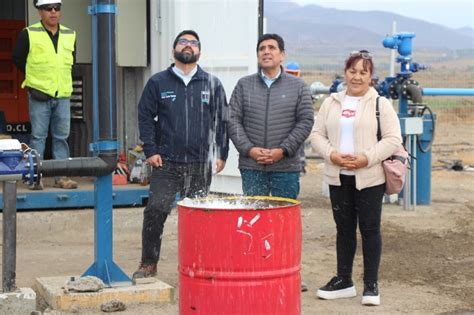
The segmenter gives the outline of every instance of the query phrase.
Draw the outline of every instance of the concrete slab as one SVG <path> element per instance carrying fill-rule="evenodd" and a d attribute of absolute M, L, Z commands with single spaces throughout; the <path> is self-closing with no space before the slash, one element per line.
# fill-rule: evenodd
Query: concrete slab
<path fill-rule="evenodd" d="M 12 315 L 29 314 L 36 310 L 36 293 L 30 288 L 20 288 L 12 292 L 4 293 L 0 293 L 0 315 Z"/>
<path fill-rule="evenodd" d="M 157 279 L 151 283 L 115 287 L 113 288 L 106 288 L 98 292 L 85 292 L 81 293 L 71 292 L 65 292 L 63 287 L 71 277 L 66 276 L 64 277 L 49 277 L 37 278 L 35 281 L 35 288 L 37 292 L 49 305 L 53 310 L 72 311 L 77 311 L 91 309 L 100 309 L 100 305 L 111 300 L 119 300 L 126 304 L 141 304 L 168 303 L 174 300 L 175 289 L 171 286 Z"/>

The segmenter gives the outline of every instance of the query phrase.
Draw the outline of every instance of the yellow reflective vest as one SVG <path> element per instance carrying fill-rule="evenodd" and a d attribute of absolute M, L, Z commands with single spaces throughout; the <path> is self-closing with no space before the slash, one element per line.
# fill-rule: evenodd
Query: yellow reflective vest
<path fill-rule="evenodd" d="M 62 25 L 60 26 L 56 53 L 53 42 L 41 23 L 41 21 L 28 27 L 27 28 L 29 39 L 29 51 L 26 63 L 26 68 L 25 79 L 21 87 L 29 86 L 53 97 L 70 97 L 72 93 L 72 66 L 74 61 L 73 54 L 76 37 L 76 32 Z"/>

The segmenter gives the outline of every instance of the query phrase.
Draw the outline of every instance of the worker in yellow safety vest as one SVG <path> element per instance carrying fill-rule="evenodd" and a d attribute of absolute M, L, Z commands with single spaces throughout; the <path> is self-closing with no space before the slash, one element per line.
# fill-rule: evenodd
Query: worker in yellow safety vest
<path fill-rule="evenodd" d="M 59 23 L 61 15 L 61 0 L 34 0 L 33 2 L 38 11 L 41 21 L 25 28 L 19 35 L 13 54 L 13 61 L 18 68 L 25 73 L 25 79 L 21 86 L 28 89 L 29 111 L 31 126 L 31 132 L 30 147 L 36 151 L 43 159 L 48 130 L 50 130 L 52 138 L 52 155 L 54 159 L 69 159 L 69 149 L 67 141 L 70 131 L 70 99 L 72 92 L 72 68 L 75 62 L 76 32 Z M 77 188 L 77 183 L 65 177 L 56 177 L 54 186 L 66 189 Z M 30 189 L 43 189 L 42 183 L 30 185 Z"/>

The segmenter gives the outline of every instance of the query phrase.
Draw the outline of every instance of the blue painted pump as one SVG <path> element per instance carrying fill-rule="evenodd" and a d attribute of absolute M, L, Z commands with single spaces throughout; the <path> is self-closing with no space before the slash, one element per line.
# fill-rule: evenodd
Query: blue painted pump
<path fill-rule="evenodd" d="M 5 151 L 0 151 L 0 178 L 3 177 L 21 179 L 28 174 L 30 170 L 26 166 L 26 160 L 22 158 L 24 155 L 22 151 L 18 150 L 7 150 Z"/>
<path fill-rule="evenodd" d="M 417 81 L 411 79 L 414 73 L 428 68 L 425 66 L 412 61 L 412 54 L 414 33 L 402 32 L 385 38 L 382 43 L 384 47 L 397 50 L 398 54 L 396 60 L 400 65 L 400 70 L 395 77 L 387 77 L 380 83 L 377 78 L 373 78 L 372 83 L 380 95 L 399 101 L 399 110 L 398 114 L 402 128 L 402 134 L 404 141 L 416 135 L 416 142 L 412 147 L 412 151 L 416 157 L 416 171 L 411 173 L 411 182 L 416 183 L 415 187 L 411 186 L 408 193 L 411 204 L 417 204 L 426 205 L 431 203 L 431 147 L 435 137 L 436 115 L 423 101 L 423 96 L 474 96 L 474 89 L 458 88 L 422 88 Z M 334 93 L 345 89 L 344 82 L 341 77 L 337 77 L 329 88 L 315 89 L 314 93 Z M 416 128 L 409 124 L 415 121 L 417 123 Z M 418 118 L 414 120 L 410 118 Z"/>
<path fill-rule="evenodd" d="M 417 116 L 421 116 L 423 123 L 423 133 L 418 136 L 418 144 L 416 147 L 416 171 L 411 173 L 412 184 L 416 182 L 416 187 L 410 186 L 410 191 L 406 192 L 410 199 L 410 203 L 415 204 L 427 205 L 431 203 L 431 145 L 434 140 L 434 133 L 435 129 L 436 115 L 425 115 L 424 112 L 411 110 L 419 106 L 428 107 L 422 103 L 422 93 L 418 83 L 411 79 L 413 73 L 426 68 L 425 66 L 412 62 L 412 41 L 415 36 L 415 33 L 404 33 L 395 34 L 383 40 L 383 46 L 390 49 L 397 49 L 399 56 L 395 59 L 400 65 L 400 72 L 394 77 L 387 77 L 378 87 L 379 94 L 390 98 L 399 100 L 399 110 L 398 115 L 402 125 L 405 118 Z M 406 140 L 408 135 L 402 127 L 402 137 Z M 408 104 L 410 99 L 413 104 Z M 413 194 L 416 190 L 416 196 Z"/>
<path fill-rule="evenodd" d="M 13 181 L 22 180 L 29 185 L 39 182 L 39 172 L 38 167 L 40 163 L 34 150 L 22 150 L 20 142 L 15 139 L 7 139 L 1 140 L 0 151 L 0 181 L 12 180 Z"/>
<path fill-rule="evenodd" d="M 417 135 L 418 139 L 416 147 L 416 174 L 412 174 L 412 181 L 416 177 L 416 196 L 414 196 L 412 186 L 408 196 L 411 196 L 412 203 L 426 205 L 431 203 L 431 145 L 434 140 L 436 120 L 436 116 L 427 105 L 423 104 L 422 99 L 422 95 L 439 96 L 437 95 L 474 96 L 474 89 L 465 89 L 421 88 L 418 82 L 411 78 L 414 72 L 428 68 L 412 61 L 412 41 L 415 36 L 414 33 L 403 32 L 386 37 L 383 41 L 383 46 L 390 49 L 397 49 L 399 55 L 396 60 L 400 65 L 400 72 L 394 77 L 387 77 L 383 82 L 379 83 L 376 87 L 380 95 L 399 100 L 399 116 L 402 127 L 405 118 L 412 117 L 421 117 L 423 129 L 422 134 Z M 407 134 L 402 134 L 405 139 Z"/>

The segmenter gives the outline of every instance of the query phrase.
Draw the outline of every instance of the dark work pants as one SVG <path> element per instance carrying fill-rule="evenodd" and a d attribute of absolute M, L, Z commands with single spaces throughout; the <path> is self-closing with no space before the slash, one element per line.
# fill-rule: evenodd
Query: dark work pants
<path fill-rule="evenodd" d="M 176 194 L 179 193 L 181 198 L 187 197 L 191 198 L 196 197 L 203 197 L 208 194 L 211 181 L 211 169 L 207 164 L 201 163 L 177 163 L 165 161 L 162 168 L 153 168 L 150 184 L 148 203 L 144 211 L 144 217 L 142 231 L 142 263 L 157 263 L 160 257 L 161 241 L 163 232 L 164 224 L 176 200 Z"/>
<path fill-rule="evenodd" d="M 356 235 L 357 223 L 359 223 L 359 228 L 362 238 L 362 244 L 364 267 L 364 281 L 378 281 L 378 271 L 380 262 L 382 245 L 380 229 L 382 202 L 385 186 L 384 184 L 363 189 L 359 191 L 355 186 L 355 176 L 340 175 L 341 182 L 341 186 L 336 186 L 330 185 L 330 197 L 332 206 L 333 214 L 337 229 L 337 272 L 339 276 L 351 278 L 354 257 L 356 250 L 357 242 Z"/>

